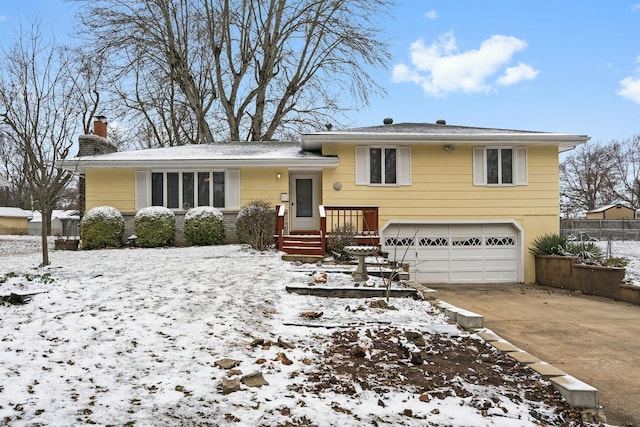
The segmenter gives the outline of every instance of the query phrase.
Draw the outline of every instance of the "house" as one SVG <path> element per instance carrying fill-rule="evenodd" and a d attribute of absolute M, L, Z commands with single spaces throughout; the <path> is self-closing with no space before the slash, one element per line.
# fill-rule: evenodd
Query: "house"
<path fill-rule="evenodd" d="M 12 207 L 0 207 L 0 234 L 19 235 L 26 235 L 28 231 L 28 222 L 32 216 L 30 211 L 24 210 L 20 208 Z"/>
<path fill-rule="evenodd" d="M 225 215 L 230 236 L 235 235 L 234 220 L 240 207 L 255 199 L 266 200 L 277 206 L 279 249 L 292 253 L 324 253 L 326 234 L 349 222 L 357 228 L 360 243 L 381 244 L 389 257 L 409 264 L 411 279 L 426 283 L 535 282 L 534 257 L 526 250 L 537 236 L 559 231 L 558 153 L 586 142 L 590 137 L 582 135 L 455 126 L 439 121 L 435 123 L 394 123 L 388 118 L 383 125 L 303 134 L 300 143 L 266 142 L 192 145 L 124 152 L 109 152 L 108 142 L 98 135 L 80 137 L 80 157 L 61 161 L 62 166 L 81 175 L 85 188 L 85 207 L 112 205 L 122 213 L 130 230 L 132 217 L 139 208 L 161 204 L 174 210 L 179 228 L 185 211 L 191 206 L 210 205 L 220 208 Z"/>
<path fill-rule="evenodd" d="M 10 182 L 5 178 L 2 176 L 0 176 L 0 188 L 7 187 L 11 186 L 10 185 Z"/>
<path fill-rule="evenodd" d="M 51 217 L 51 227 L 49 235 L 54 236 L 79 236 L 79 226 L 80 216 L 78 210 L 53 210 Z M 32 219 L 29 221 L 28 228 L 28 235 L 41 235 L 42 225 L 42 216 L 40 211 L 33 211 Z"/>
<path fill-rule="evenodd" d="M 635 219 L 635 212 L 633 209 L 621 204 L 611 204 L 599 207 L 592 210 L 588 211 L 586 215 L 586 219 Z"/>

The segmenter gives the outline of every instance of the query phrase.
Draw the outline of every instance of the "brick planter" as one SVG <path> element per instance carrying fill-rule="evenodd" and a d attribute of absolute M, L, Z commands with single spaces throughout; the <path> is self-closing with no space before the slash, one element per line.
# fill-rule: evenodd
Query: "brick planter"
<path fill-rule="evenodd" d="M 623 284 L 626 272 L 625 268 L 588 265 L 577 263 L 578 257 L 556 256 L 535 256 L 536 283 L 540 285 L 579 291 L 585 294 L 594 295 L 636 304 L 640 304 L 640 287 Z"/>

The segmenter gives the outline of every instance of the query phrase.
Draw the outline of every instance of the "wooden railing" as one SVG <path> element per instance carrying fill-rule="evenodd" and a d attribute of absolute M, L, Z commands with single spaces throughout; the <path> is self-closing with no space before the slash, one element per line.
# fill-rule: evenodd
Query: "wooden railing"
<path fill-rule="evenodd" d="M 278 250 L 282 252 L 284 240 L 285 218 L 285 205 L 276 205 L 276 228 L 275 233 L 277 237 L 278 246 Z"/>
<path fill-rule="evenodd" d="M 378 206 L 320 206 L 321 220 L 321 230 L 323 234 L 330 233 L 349 224 L 353 226 L 356 235 L 367 236 L 378 236 Z"/>

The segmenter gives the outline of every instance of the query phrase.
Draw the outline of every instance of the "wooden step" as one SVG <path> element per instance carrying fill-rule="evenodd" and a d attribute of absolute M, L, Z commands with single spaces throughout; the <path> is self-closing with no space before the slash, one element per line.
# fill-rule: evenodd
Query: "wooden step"
<path fill-rule="evenodd" d="M 287 235 L 283 236 L 282 251 L 288 254 L 305 255 L 314 255 L 321 256 L 323 255 L 322 244 L 322 240 L 320 234 L 297 234 L 293 235 Z"/>

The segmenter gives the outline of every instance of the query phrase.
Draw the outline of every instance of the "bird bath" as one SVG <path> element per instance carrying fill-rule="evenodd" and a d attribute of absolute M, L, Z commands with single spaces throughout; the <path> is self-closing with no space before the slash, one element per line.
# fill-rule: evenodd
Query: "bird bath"
<path fill-rule="evenodd" d="M 374 255 L 378 249 L 376 246 L 345 246 L 344 251 L 358 258 L 358 265 L 356 271 L 352 273 L 352 275 L 355 281 L 366 281 L 368 278 L 365 262 L 365 257 Z"/>

